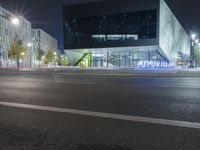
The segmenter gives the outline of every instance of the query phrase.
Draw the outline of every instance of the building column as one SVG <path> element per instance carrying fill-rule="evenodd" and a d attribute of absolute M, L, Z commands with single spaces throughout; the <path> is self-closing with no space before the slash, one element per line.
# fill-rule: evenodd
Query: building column
<path fill-rule="evenodd" d="M 109 61 L 108 63 L 109 57 L 109 53 L 107 51 L 107 67 L 109 67 Z"/>
<path fill-rule="evenodd" d="M 151 51 L 148 51 L 148 61 L 152 60 L 151 59 Z"/>

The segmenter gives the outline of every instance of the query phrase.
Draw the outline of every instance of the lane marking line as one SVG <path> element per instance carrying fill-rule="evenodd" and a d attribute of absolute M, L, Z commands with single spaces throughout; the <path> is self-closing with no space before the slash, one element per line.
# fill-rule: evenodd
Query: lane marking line
<path fill-rule="evenodd" d="M 116 84 L 114 83 L 105 83 L 105 84 L 86 81 L 80 81 L 82 82 L 76 81 L 66 81 L 68 80 L 64 81 L 44 81 L 46 80 L 42 81 L 38 80 L 39 81 L 33 80 L 26 80 L 26 82 L 33 83 L 39 82 L 44 83 L 58 83 L 69 84 L 73 84 L 90 85 L 95 85 L 93 84 L 100 85 L 104 85 L 115 86 Z M 151 87 L 158 88 L 179 88 L 186 89 L 184 88 L 196 89 L 200 89 L 200 86 L 198 85 L 193 85 L 195 84 L 191 85 L 155 85 L 151 84 L 147 86 L 140 85 L 136 85 L 134 84 L 135 87 L 138 88 L 145 88 L 143 87 L 147 88 Z M 8 81 L 19 82 L 23 80 L 17 80 L 11 79 L 13 80 L 8 80 L 7 79 L 5 80 L 7 81 L 3 80 L 2 82 L 0 78 L 1 84 L 0 86 L 10 86 L 6 83 L 8 82 L 5 82 Z M 134 86 L 131 84 L 117 84 L 118 87 L 119 86 L 132 86 L 130 87 Z M 3 83 L 4 81 L 5 83 L 5 84 Z M 11 86 L 13 85 L 9 85 Z"/>
<path fill-rule="evenodd" d="M 5 106 L 18 108 L 22 108 L 36 110 L 53 112 L 66 113 L 76 115 L 86 116 L 93 117 L 101 118 L 118 120 L 135 122 L 142 123 L 156 124 L 163 125 L 179 127 L 188 128 L 200 129 L 200 123 L 197 123 L 185 121 L 181 121 L 164 119 L 151 118 L 147 117 L 134 116 L 117 114 L 107 113 L 91 111 L 79 110 L 76 109 L 60 108 L 48 106 L 41 106 L 25 104 L 15 103 L 4 102 L 0 102 L 0 106 Z"/>
<path fill-rule="evenodd" d="M 17 82 L 26 81 L 24 82 L 33 83 L 37 83 L 35 82 L 44 83 L 56 83 L 71 84 L 81 84 L 92 85 L 96 84 L 94 82 L 82 81 L 81 82 L 77 81 L 66 81 L 68 80 L 64 81 L 58 81 L 60 80 L 55 81 L 51 80 L 53 81 L 49 81 L 45 80 L 47 81 L 43 80 L 29 80 L 17 79 L 13 80 L 15 79 L 9 79 L 11 80 L 6 79 L 6 81 L 5 80 L 1 81 L 1 77 L 0 79 L 1 83 L 5 82 L 5 84 L 7 80 L 8 81 L 11 82 L 12 81 L 16 83 Z"/>
<path fill-rule="evenodd" d="M 160 88 L 183 88 L 184 90 L 186 88 L 188 89 L 189 88 L 189 89 L 200 89 L 200 86 L 199 85 L 163 85 L 161 86 L 159 85 L 159 86 L 157 86 L 158 88 L 160 87 Z M 152 87 L 154 87 L 153 85 Z M 155 87 L 156 87 L 156 86 Z"/>
<path fill-rule="evenodd" d="M 53 80 L 49 81 L 44 79 L 40 79 L 38 80 L 37 78 L 33 79 L 24 77 L 22 78 L 23 77 L 17 78 L 16 76 L 16 79 L 9 79 L 8 77 L 0 77 L 1 84 L 2 83 L 8 81 L 21 82 L 22 80 L 26 82 L 32 82 L 30 83 L 34 82 L 33 83 L 37 82 L 46 83 L 56 83 L 73 84 L 92 85 L 96 84 L 101 85 L 108 85 L 112 86 L 117 84 L 114 83 L 106 83 L 104 84 L 100 82 L 101 83 L 97 83 L 93 81 L 85 81 L 87 80 L 79 81 L 75 81 L 77 80 L 72 81 L 73 79 L 72 80 L 67 78 L 62 78 L 66 80 Z M 182 84 L 176 85 L 168 84 L 170 85 L 162 84 L 164 85 L 149 84 L 148 86 L 144 85 L 138 85 L 140 84 L 136 85 L 134 84 L 135 87 L 137 88 L 137 87 L 141 88 L 145 87 L 150 88 L 148 87 L 163 88 L 183 88 L 200 89 L 200 88 L 199 84 L 195 82 L 194 84 Z M 119 86 L 133 86 L 133 84 L 120 84 L 120 83 L 116 85 Z M 1 79 L 3 78 L 3 80 Z"/>

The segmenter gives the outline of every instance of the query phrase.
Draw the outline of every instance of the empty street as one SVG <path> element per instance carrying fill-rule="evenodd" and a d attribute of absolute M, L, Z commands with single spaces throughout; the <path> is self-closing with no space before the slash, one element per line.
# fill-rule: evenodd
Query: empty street
<path fill-rule="evenodd" d="M 35 150 L 52 149 L 69 149 L 76 150 L 80 149 L 125 150 L 143 149 L 148 146 L 148 150 L 162 149 L 171 150 L 183 149 L 198 150 L 200 145 L 200 102 L 200 96 L 199 92 L 200 88 L 200 77 L 172 77 L 164 76 L 152 77 L 147 75 L 143 76 L 128 77 L 124 76 L 80 75 L 43 74 L 15 73 L 1 73 L 0 79 L 0 149 L 10 150 L 11 149 L 31 149 Z"/>

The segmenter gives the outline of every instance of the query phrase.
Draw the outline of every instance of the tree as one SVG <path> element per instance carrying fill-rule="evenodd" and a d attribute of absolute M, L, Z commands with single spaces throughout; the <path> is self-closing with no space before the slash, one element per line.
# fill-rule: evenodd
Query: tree
<path fill-rule="evenodd" d="M 197 65 L 200 65 L 200 48 L 199 47 L 195 47 L 195 61 Z"/>
<path fill-rule="evenodd" d="M 55 58 L 55 62 L 59 65 L 61 65 L 62 57 L 60 54 L 56 54 Z"/>
<path fill-rule="evenodd" d="M 45 52 L 41 49 L 39 47 L 36 51 L 36 58 L 39 62 L 39 67 L 41 62 L 43 55 L 44 57 Z"/>
<path fill-rule="evenodd" d="M 8 50 L 8 58 L 11 59 L 16 59 L 17 55 L 17 49 L 16 51 L 17 47 L 16 42 L 12 42 L 9 49 Z"/>
<path fill-rule="evenodd" d="M 20 46 L 19 47 L 19 58 L 22 59 L 23 59 L 27 56 L 28 50 L 26 47 Z"/>
<path fill-rule="evenodd" d="M 50 49 L 50 51 L 49 49 L 45 55 L 45 64 L 47 64 L 51 63 L 52 66 L 52 63 L 54 60 L 55 59 L 54 50 Z"/>
<path fill-rule="evenodd" d="M 18 59 L 17 58 L 17 46 L 18 48 L 18 55 L 19 59 L 24 59 L 27 55 L 28 49 L 25 47 L 21 45 L 17 45 L 17 44 L 14 40 L 11 44 L 9 49 L 8 50 L 8 58 L 13 61 L 14 60 Z"/>
<path fill-rule="evenodd" d="M 70 64 L 69 63 L 67 56 L 63 55 L 61 58 L 61 64 L 62 66 L 66 66 Z"/>
<path fill-rule="evenodd" d="M 9 59 L 16 59 L 17 58 L 17 43 L 16 42 L 12 42 L 9 49 L 8 50 L 8 55 Z M 18 54 L 19 54 L 19 58 L 23 58 L 22 59 L 27 56 L 27 48 L 22 46 L 23 45 L 18 45 L 18 49 L 19 53 Z"/>

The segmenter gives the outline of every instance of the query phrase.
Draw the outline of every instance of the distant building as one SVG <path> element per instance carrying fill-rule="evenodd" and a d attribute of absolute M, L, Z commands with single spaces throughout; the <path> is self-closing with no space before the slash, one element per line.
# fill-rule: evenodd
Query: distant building
<path fill-rule="evenodd" d="M 11 22 L 11 18 L 15 17 L 14 16 L 14 14 L 13 14 L 1 7 L 0 8 L 0 66 L 10 66 L 12 62 L 8 59 L 8 49 L 9 49 L 11 44 L 14 40 L 17 34 L 18 38 L 22 41 L 22 44 L 23 46 L 28 48 L 28 55 L 25 60 L 23 60 L 26 66 L 30 66 L 31 64 L 30 57 L 32 53 L 31 50 L 32 49 L 27 47 L 28 43 L 32 42 L 31 31 L 31 23 L 23 17 L 19 17 L 19 26 L 15 27 L 14 26 Z"/>
<path fill-rule="evenodd" d="M 58 51 L 57 40 L 53 37 L 44 31 L 40 29 L 32 29 L 32 33 L 33 47 L 32 45 L 34 53 L 35 54 L 36 54 L 37 50 L 40 49 L 44 51 L 45 52 L 46 52 L 51 49 L 52 50 L 56 51 L 56 52 Z M 33 61 L 37 63 L 36 56 L 36 55 L 33 55 Z"/>
<path fill-rule="evenodd" d="M 93 2 L 81 4 L 69 5 L 63 7 L 64 29 L 64 47 L 70 63 L 72 65 L 81 65 L 91 67 L 118 67 L 122 68 L 131 67 L 161 67 L 187 65 L 190 55 L 190 38 L 164 0 L 106 0 L 108 1 Z"/>

